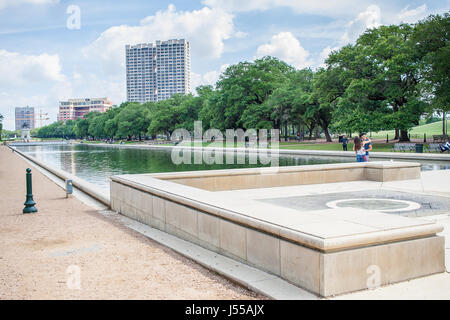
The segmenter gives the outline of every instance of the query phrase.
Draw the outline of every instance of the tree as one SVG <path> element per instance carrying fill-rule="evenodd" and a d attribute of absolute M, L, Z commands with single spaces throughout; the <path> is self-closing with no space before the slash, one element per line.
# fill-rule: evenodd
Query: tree
<path fill-rule="evenodd" d="M 74 132 L 77 137 L 82 138 L 86 138 L 88 135 L 89 128 L 89 124 L 88 119 L 82 119 L 80 118 L 75 121 L 75 123 Z"/>
<path fill-rule="evenodd" d="M 169 137 L 176 128 L 184 128 L 188 130 L 193 130 L 194 121 L 197 120 L 197 116 L 198 112 L 195 107 L 195 103 L 193 109 L 191 104 L 195 99 L 192 95 L 186 96 L 177 94 L 170 99 L 160 101 L 151 108 L 150 113 L 151 121 L 147 129 L 147 133 L 154 136 L 161 133 Z M 191 109 L 191 114 L 189 114 L 189 109 Z"/>
<path fill-rule="evenodd" d="M 246 108 L 258 109 L 281 83 L 286 82 L 288 74 L 294 72 L 294 68 L 275 58 L 271 57 L 266 57 L 251 62 L 244 62 L 228 67 L 225 72 L 221 75 L 217 84 L 217 94 L 211 96 L 211 125 L 221 130 L 238 128 L 242 125 L 245 129 L 249 123 L 255 120 L 249 121 L 248 117 L 248 113 L 244 116 Z M 261 118 L 266 119 L 270 119 L 270 110 L 267 109 L 268 114 L 261 113 Z"/>
<path fill-rule="evenodd" d="M 129 141 L 133 136 L 138 137 L 141 142 L 142 136 L 146 133 L 150 122 L 149 111 L 148 107 L 144 105 L 137 103 L 128 103 L 130 104 L 125 104 L 115 118 L 117 122 L 117 131 L 116 135 L 120 137 L 127 137 Z"/>
<path fill-rule="evenodd" d="M 363 131 L 371 130 L 396 129 L 400 134 L 400 141 L 409 141 L 407 132 L 412 126 L 417 125 L 419 120 L 425 109 L 426 105 L 420 94 L 419 86 L 421 75 L 419 68 L 420 61 L 414 53 L 414 46 L 411 39 L 413 28 L 409 25 L 403 24 L 399 26 L 382 26 L 378 28 L 367 30 L 357 41 L 355 45 L 349 45 L 330 55 L 327 61 L 329 75 L 333 77 L 335 92 L 339 96 L 335 101 L 336 109 L 333 114 L 340 128 L 351 132 L 364 126 Z"/>
<path fill-rule="evenodd" d="M 106 136 L 104 128 L 105 127 L 105 123 L 108 117 L 106 113 L 96 113 L 89 119 L 88 120 L 89 124 L 88 131 L 89 135 L 95 138 L 102 138 Z"/>
<path fill-rule="evenodd" d="M 443 126 L 443 135 L 445 135 L 445 125 L 446 113 L 449 112 L 450 104 L 450 80 L 449 76 L 450 72 L 450 14 L 446 13 L 443 15 L 432 15 L 416 24 L 414 30 L 412 38 L 416 47 L 416 51 L 419 58 L 422 59 L 421 70 L 424 77 L 422 84 L 422 88 L 432 107 L 430 113 L 438 112 L 442 114 Z"/>

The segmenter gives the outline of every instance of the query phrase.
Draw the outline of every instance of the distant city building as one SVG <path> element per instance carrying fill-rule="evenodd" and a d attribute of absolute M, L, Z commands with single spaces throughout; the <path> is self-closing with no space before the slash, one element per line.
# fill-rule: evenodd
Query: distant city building
<path fill-rule="evenodd" d="M 79 118 L 84 118 L 85 115 L 91 112 L 105 112 L 112 107 L 112 102 L 107 98 L 87 98 L 85 99 L 70 99 L 67 101 L 60 101 L 59 106 L 58 121 L 66 122 L 68 120 L 75 120 Z"/>
<path fill-rule="evenodd" d="M 177 93 L 186 94 L 190 93 L 190 45 L 188 41 L 183 39 L 179 40 L 157 41 L 155 43 L 148 43 L 133 45 L 126 45 L 127 100 L 131 102 L 137 102 L 158 101 L 167 99 Z"/>
<path fill-rule="evenodd" d="M 26 106 L 28 107 L 16 107 L 15 110 L 15 130 L 29 129 L 31 130 L 35 128 L 35 112 L 33 107 L 32 107 Z"/>

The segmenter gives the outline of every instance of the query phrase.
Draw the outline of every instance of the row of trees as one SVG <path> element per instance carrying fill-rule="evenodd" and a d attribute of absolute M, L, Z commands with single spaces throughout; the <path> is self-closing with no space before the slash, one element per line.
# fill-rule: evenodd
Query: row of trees
<path fill-rule="evenodd" d="M 306 132 L 310 135 L 319 128 L 330 142 L 331 132 L 346 133 L 396 129 L 396 139 L 407 142 L 409 129 L 416 125 L 424 115 L 431 117 L 438 113 L 444 117 L 450 106 L 449 77 L 450 72 L 449 13 L 442 15 L 434 15 L 414 25 L 406 24 L 386 26 L 367 30 L 356 42 L 331 53 L 326 61 L 326 67 L 314 71 L 310 69 L 297 70 L 282 61 L 272 57 L 267 57 L 250 62 L 243 62 L 230 66 L 220 77 L 215 87 L 202 85 L 196 89 L 197 95 L 176 95 L 170 99 L 154 103 L 126 103 L 105 113 L 91 113 L 81 120 L 53 124 L 38 130 L 39 137 L 52 136 L 110 138 L 114 137 L 141 138 L 147 135 L 154 136 L 161 133 L 168 135 L 176 128 L 192 130 L 194 121 L 201 120 L 205 129 L 216 128 L 221 130 L 241 128 L 268 129 L 273 128 L 280 129 L 286 135 L 291 132 Z"/>

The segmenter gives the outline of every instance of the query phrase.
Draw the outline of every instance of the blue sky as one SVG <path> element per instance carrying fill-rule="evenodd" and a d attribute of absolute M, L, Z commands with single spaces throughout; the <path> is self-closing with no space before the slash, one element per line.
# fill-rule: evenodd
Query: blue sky
<path fill-rule="evenodd" d="M 0 0 L 0 113 L 4 115 L 4 128 L 14 130 L 14 107 L 30 105 L 49 114 L 51 121 L 56 121 L 59 100 L 86 97 L 110 97 L 116 105 L 126 100 L 124 56 L 124 45 L 176 38 L 185 38 L 191 42 L 192 83 L 194 88 L 201 84 L 214 84 L 220 74 L 228 65 L 268 55 L 275 56 L 300 69 L 306 67 L 319 68 L 329 52 L 355 40 L 366 28 L 403 22 L 413 23 L 431 14 L 449 12 L 450 0 L 432 1 L 421 0 L 405 1 L 339 0 L 182 0 L 163 1 L 147 0 L 109 1 L 95 0 L 70 1 L 61 0 Z M 70 16 L 66 11 L 71 4 L 80 9 L 80 29 L 69 29 L 66 24 Z"/>

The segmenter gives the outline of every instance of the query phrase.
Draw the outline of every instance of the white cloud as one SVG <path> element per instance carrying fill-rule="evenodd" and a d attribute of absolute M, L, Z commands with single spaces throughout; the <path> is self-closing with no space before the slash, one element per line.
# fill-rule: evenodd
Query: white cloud
<path fill-rule="evenodd" d="M 257 57 L 262 57 L 267 55 L 276 57 L 284 61 L 298 69 L 309 67 L 313 64 L 312 61 L 308 60 L 309 52 L 303 48 L 299 41 L 289 32 L 280 32 L 279 34 L 275 35 L 271 38 L 270 43 L 265 44 L 258 47 L 257 52 Z"/>
<path fill-rule="evenodd" d="M 347 29 L 342 37 L 341 41 L 344 43 L 352 42 L 356 40 L 367 28 L 375 28 L 380 26 L 381 20 L 381 11 L 379 7 L 375 5 L 370 5 L 366 10 L 358 14 L 358 16 L 347 25 Z"/>
<path fill-rule="evenodd" d="M 228 39 L 233 36 L 234 32 L 233 27 L 233 15 L 220 9 L 213 9 L 206 7 L 199 10 L 187 11 L 177 11 L 173 5 L 169 5 L 168 9 L 163 11 L 158 11 L 155 15 L 147 17 L 140 22 L 140 25 L 136 26 L 121 25 L 112 27 L 103 32 L 96 40 L 83 50 L 86 57 L 97 59 L 102 62 L 106 72 L 111 74 L 124 72 L 125 64 L 125 45 L 147 42 L 153 42 L 157 40 L 178 39 L 183 38 L 189 41 L 191 45 L 191 56 L 197 58 L 219 58 L 224 50 L 224 40 Z"/>
<path fill-rule="evenodd" d="M 59 0 L 0 0 L 0 10 L 3 9 L 7 7 L 20 5 L 25 4 L 40 5 L 51 4 L 55 4 L 59 2 Z"/>
<path fill-rule="evenodd" d="M 425 17 L 427 11 L 427 7 L 426 4 L 424 4 L 416 8 L 408 10 L 410 6 L 408 6 L 401 10 L 402 11 L 398 14 L 398 18 L 400 22 L 408 23 L 412 23 L 416 22 L 421 18 Z"/>
<path fill-rule="evenodd" d="M 195 90 L 198 86 L 203 85 L 212 85 L 214 86 L 218 80 L 220 76 L 230 65 L 231 64 L 223 64 L 218 71 L 211 71 L 207 72 L 203 75 L 192 72 L 191 73 L 191 87 L 194 94 Z"/>
<path fill-rule="evenodd" d="M 319 57 L 317 63 L 318 67 L 325 67 L 325 60 L 327 59 L 331 52 L 339 50 L 339 47 L 335 47 L 331 48 L 329 45 L 328 47 L 324 48 L 319 55 Z"/>
<path fill-rule="evenodd" d="M 35 111 L 36 113 L 40 112 L 41 108 L 45 107 L 48 102 L 48 96 L 40 94 L 26 97 L 22 95 L 16 95 L 5 92 L 0 92 L 0 112 L 4 117 L 3 121 L 3 125 L 4 129 L 9 130 L 15 130 L 15 107 L 20 107 L 31 106 L 36 108 Z M 37 125 L 40 125 L 40 122 L 38 121 Z"/>
<path fill-rule="evenodd" d="M 31 83 L 40 83 L 43 81 L 61 81 L 65 78 L 61 71 L 61 67 L 59 57 L 58 55 L 51 55 L 44 53 L 40 55 L 26 55 L 14 52 L 9 52 L 5 50 L 0 50 L 0 74 L 2 75 L 0 78 L 0 84 L 9 85 L 21 85 Z"/>
<path fill-rule="evenodd" d="M 234 35 L 235 38 L 244 38 L 248 36 L 248 33 L 240 31 L 237 31 Z"/>
<path fill-rule="evenodd" d="M 328 15 L 345 14 L 359 10 L 363 7 L 368 5 L 368 0 L 322 0 L 318 1 L 304 0 L 235 0 L 203 0 L 202 3 L 212 8 L 220 8 L 232 12 L 239 12 L 254 11 L 258 10 L 263 11 L 278 7 L 284 7 L 292 9 L 297 13 Z"/>

